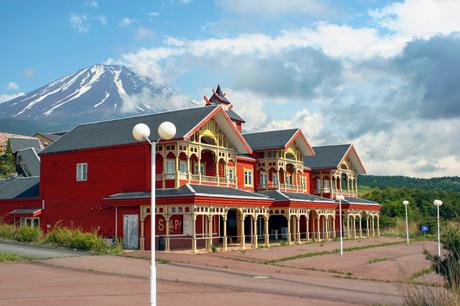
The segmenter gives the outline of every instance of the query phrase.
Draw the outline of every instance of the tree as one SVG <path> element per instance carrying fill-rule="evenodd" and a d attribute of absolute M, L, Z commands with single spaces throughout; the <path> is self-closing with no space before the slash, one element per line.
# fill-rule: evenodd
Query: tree
<path fill-rule="evenodd" d="M 5 178 L 5 177 L 9 177 L 15 174 L 16 172 L 15 158 L 13 154 L 11 145 L 9 139 L 7 142 L 6 149 L 4 153 L 0 158 L 0 177 Z"/>

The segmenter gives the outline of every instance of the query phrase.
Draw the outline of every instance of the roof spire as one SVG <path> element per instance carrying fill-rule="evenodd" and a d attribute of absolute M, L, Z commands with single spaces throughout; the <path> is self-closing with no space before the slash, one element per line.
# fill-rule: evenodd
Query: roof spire
<path fill-rule="evenodd" d="M 223 96 L 222 90 L 221 89 L 220 84 L 218 84 L 216 89 L 216 93 L 221 96 Z"/>

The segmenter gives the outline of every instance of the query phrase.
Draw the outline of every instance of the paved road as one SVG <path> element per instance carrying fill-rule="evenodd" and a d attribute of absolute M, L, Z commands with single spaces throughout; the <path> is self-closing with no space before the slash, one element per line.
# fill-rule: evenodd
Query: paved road
<path fill-rule="evenodd" d="M 70 250 L 71 249 L 64 249 L 52 248 L 40 246 L 34 246 L 1 240 L 0 243 L 0 252 L 4 252 L 17 254 L 17 255 L 30 257 L 36 259 L 45 259 L 63 257 L 68 257 L 77 256 L 88 255 L 88 253 Z"/>

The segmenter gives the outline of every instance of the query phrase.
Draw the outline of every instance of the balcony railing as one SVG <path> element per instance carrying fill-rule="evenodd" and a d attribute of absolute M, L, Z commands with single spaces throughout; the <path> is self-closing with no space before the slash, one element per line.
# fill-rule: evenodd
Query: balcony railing
<path fill-rule="evenodd" d="M 180 172 L 177 173 L 179 180 L 189 180 L 195 182 L 199 182 L 201 176 L 201 183 L 211 183 L 216 184 L 221 186 L 234 185 L 236 184 L 236 178 L 221 177 L 213 176 L 209 176 L 196 174 L 192 174 Z M 176 177 L 176 173 L 166 173 L 162 174 L 156 174 L 156 181 L 169 180 L 174 180 Z"/>

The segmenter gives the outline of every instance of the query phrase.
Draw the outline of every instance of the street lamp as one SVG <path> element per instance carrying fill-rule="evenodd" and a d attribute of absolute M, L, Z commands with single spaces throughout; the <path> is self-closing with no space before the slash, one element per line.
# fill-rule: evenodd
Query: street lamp
<path fill-rule="evenodd" d="M 409 243 L 409 236 L 408 219 L 408 209 L 409 201 L 405 200 L 404 199 L 403 204 L 405 207 L 406 226 L 406 239 L 408 245 Z"/>
<path fill-rule="evenodd" d="M 158 130 L 159 139 L 156 142 L 149 139 L 150 133 L 150 128 L 146 124 L 142 123 L 136 124 L 133 129 L 132 132 L 133 137 L 138 141 L 147 141 L 151 146 L 151 205 L 150 209 L 151 225 L 151 256 L 150 291 L 150 305 L 156 306 L 156 274 L 155 251 L 155 231 L 156 227 L 155 223 L 155 206 L 156 172 L 155 168 L 156 164 L 156 145 L 160 139 L 169 140 L 175 136 L 176 132 L 176 128 L 174 124 L 170 122 L 164 122 L 159 125 Z"/>
<path fill-rule="evenodd" d="M 441 254 L 440 237 L 440 206 L 443 204 L 441 200 L 434 200 L 433 203 L 437 208 L 437 224 L 438 242 L 438 255 L 440 258 Z"/>
<path fill-rule="evenodd" d="M 345 199 L 343 195 L 336 195 L 336 199 L 339 203 L 339 225 L 340 243 L 340 255 L 343 255 L 343 244 L 342 225 L 342 201 Z"/>

